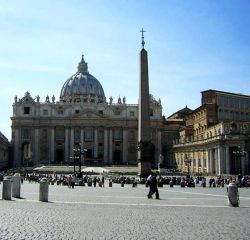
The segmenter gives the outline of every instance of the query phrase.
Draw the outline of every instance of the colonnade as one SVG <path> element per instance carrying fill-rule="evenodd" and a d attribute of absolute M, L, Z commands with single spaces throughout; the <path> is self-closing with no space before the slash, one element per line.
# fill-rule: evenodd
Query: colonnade
<path fill-rule="evenodd" d="M 238 175 L 239 171 L 243 174 L 247 174 L 249 170 L 249 154 L 250 153 L 246 152 L 237 159 L 232 152 L 230 148 L 236 146 L 218 144 L 218 145 L 205 149 L 196 149 L 190 152 L 186 152 L 182 155 L 181 164 L 179 167 L 183 171 L 187 171 L 187 166 L 184 161 L 185 155 L 191 158 L 190 171 L 194 173 L 203 173 L 221 175 L 230 174 L 234 171 Z M 238 169 L 235 169 L 235 166 L 238 166 Z M 244 145 L 240 148 L 244 149 Z M 238 160 L 240 162 L 234 162 Z"/>
<path fill-rule="evenodd" d="M 48 147 L 46 164 L 52 164 L 56 162 L 57 149 L 62 149 L 63 155 L 62 161 L 66 163 L 72 161 L 74 154 L 75 142 L 81 143 L 82 148 L 91 148 L 92 152 L 92 159 L 98 159 L 100 153 L 102 156 L 102 164 L 113 164 L 115 150 L 120 151 L 120 164 L 128 164 L 129 160 L 128 151 L 131 141 L 136 147 L 137 141 L 137 130 L 132 129 L 135 133 L 135 139 L 130 140 L 129 133 L 130 129 L 126 127 L 121 128 L 121 139 L 114 139 L 114 134 L 115 128 L 109 127 L 88 127 L 92 129 L 93 135 L 92 139 L 85 140 L 84 135 L 85 127 L 64 127 L 64 139 L 56 139 L 56 127 L 38 128 L 38 127 L 30 129 L 30 139 L 22 139 L 21 128 L 14 128 L 14 140 L 13 144 L 14 148 L 14 167 L 19 167 L 22 163 L 22 144 L 25 142 L 31 144 L 31 161 L 35 167 L 36 165 L 46 162 L 41 162 L 40 155 L 41 157 L 41 129 L 47 129 L 47 149 Z M 157 160 L 162 148 L 161 143 L 161 134 L 160 130 L 156 130 L 156 140 L 155 138 L 156 146 L 155 159 Z M 75 137 L 75 130 L 76 128 L 80 130 L 80 138 L 76 140 Z M 100 139 L 98 133 L 99 129 L 103 131 L 103 135 Z M 136 164 L 137 153 L 135 153 L 134 160 Z"/>

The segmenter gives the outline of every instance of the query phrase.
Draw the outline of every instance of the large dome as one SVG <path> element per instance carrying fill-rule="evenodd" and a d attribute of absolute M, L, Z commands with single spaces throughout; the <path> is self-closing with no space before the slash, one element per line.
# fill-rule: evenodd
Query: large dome
<path fill-rule="evenodd" d="M 88 68 L 87 64 L 84 60 L 84 59 L 83 55 L 81 61 L 78 66 L 78 71 L 65 82 L 62 88 L 60 95 L 60 99 L 61 101 L 78 102 L 102 102 L 106 101 L 104 92 L 102 86 L 98 80 L 88 72 Z"/>

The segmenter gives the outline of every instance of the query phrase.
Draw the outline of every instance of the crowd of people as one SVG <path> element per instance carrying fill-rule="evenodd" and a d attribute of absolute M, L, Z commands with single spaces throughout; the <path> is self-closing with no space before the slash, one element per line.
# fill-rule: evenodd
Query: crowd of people
<path fill-rule="evenodd" d="M 22 178 L 24 181 L 28 181 L 30 183 L 39 183 L 42 178 L 46 178 L 50 185 L 64 185 L 69 187 L 70 188 L 74 188 L 76 184 L 78 185 L 85 186 L 86 183 L 88 186 L 92 186 L 92 182 L 94 187 L 98 186 L 103 187 L 104 187 L 105 180 L 104 176 L 94 176 L 92 177 L 87 175 L 83 176 L 82 175 L 80 176 L 76 174 L 46 174 L 28 173 L 24 173 L 26 174 L 21 174 Z"/>
<path fill-rule="evenodd" d="M 62 174 L 41 174 L 34 172 L 30 173 L 21 173 L 22 181 L 27 181 L 30 183 L 38 183 L 42 178 L 46 178 L 50 185 L 65 185 L 73 188 L 77 185 L 83 186 L 87 185 L 97 187 L 95 186 L 104 187 L 105 185 L 105 179 L 109 182 L 121 184 L 133 184 L 134 187 L 138 184 L 147 184 L 149 179 L 151 177 L 158 187 L 162 187 L 164 185 L 171 185 L 169 186 L 179 185 L 182 187 L 194 187 L 198 185 L 205 187 L 207 182 L 209 187 L 223 187 L 233 181 L 236 182 L 239 187 L 250 187 L 250 177 L 246 175 L 242 176 L 223 176 L 211 177 L 207 179 L 203 176 L 162 176 L 158 174 L 151 172 L 148 178 L 140 178 L 133 176 L 123 176 L 111 175 L 107 176 L 101 175 L 92 175 Z M 0 171 L 0 181 L 3 181 L 4 176 L 14 174 L 14 173 Z"/>

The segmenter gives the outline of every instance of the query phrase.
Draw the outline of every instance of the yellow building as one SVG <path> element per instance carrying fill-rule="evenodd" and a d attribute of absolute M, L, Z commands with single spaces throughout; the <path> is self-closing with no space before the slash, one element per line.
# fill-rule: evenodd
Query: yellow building
<path fill-rule="evenodd" d="M 224 174 L 250 174 L 249 154 L 250 148 L 250 96 L 213 90 L 202 91 L 202 105 L 190 114 L 186 116 L 186 125 L 180 133 L 178 138 L 173 145 L 174 159 L 179 170 L 185 172 L 189 171 L 195 173 L 215 174 L 219 175 Z"/>

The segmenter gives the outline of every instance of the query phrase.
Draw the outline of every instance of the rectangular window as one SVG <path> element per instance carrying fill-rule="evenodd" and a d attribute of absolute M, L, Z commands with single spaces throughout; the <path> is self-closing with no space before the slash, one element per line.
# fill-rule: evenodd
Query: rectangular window
<path fill-rule="evenodd" d="M 122 130 L 120 129 L 116 129 L 114 130 L 113 139 L 114 141 L 118 141 L 122 140 Z"/>
<path fill-rule="evenodd" d="M 103 115 L 103 112 L 104 111 L 100 110 L 98 111 L 100 115 Z"/>
<path fill-rule="evenodd" d="M 43 110 L 43 115 L 48 115 L 48 110 L 46 109 Z"/>
<path fill-rule="evenodd" d="M 114 112 L 114 116 L 115 115 L 119 116 L 121 113 L 119 110 L 115 110 Z"/>
<path fill-rule="evenodd" d="M 98 133 L 98 139 L 103 139 L 104 137 L 104 131 L 103 130 L 99 130 Z"/>
<path fill-rule="evenodd" d="M 93 129 L 89 128 L 86 128 L 84 131 L 84 137 L 85 141 L 92 141 L 93 139 Z"/>
<path fill-rule="evenodd" d="M 223 104 L 223 96 L 218 96 L 217 101 L 218 106 L 224 105 Z"/>
<path fill-rule="evenodd" d="M 249 121 L 250 120 L 250 116 L 248 112 L 246 114 L 246 120 Z"/>
<path fill-rule="evenodd" d="M 58 115 L 63 115 L 63 109 L 58 109 L 57 112 Z"/>
<path fill-rule="evenodd" d="M 24 114 L 26 115 L 30 114 L 30 107 L 24 107 Z"/>
<path fill-rule="evenodd" d="M 65 137 L 65 132 L 64 127 L 56 127 L 55 130 L 55 139 L 58 140 L 63 140 Z"/>
<path fill-rule="evenodd" d="M 30 132 L 28 128 L 24 128 L 23 130 L 22 128 L 22 139 L 30 139 Z"/>
<path fill-rule="evenodd" d="M 130 111 L 130 117 L 134 117 L 135 114 L 134 111 Z"/>
<path fill-rule="evenodd" d="M 151 108 L 150 110 L 150 115 L 151 117 L 154 116 L 153 110 Z"/>
<path fill-rule="evenodd" d="M 235 119 L 238 120 L 239 120 L 239 112 L 235 112 Z"/>

